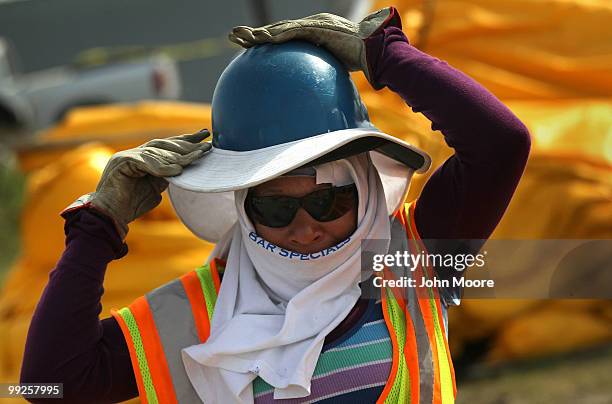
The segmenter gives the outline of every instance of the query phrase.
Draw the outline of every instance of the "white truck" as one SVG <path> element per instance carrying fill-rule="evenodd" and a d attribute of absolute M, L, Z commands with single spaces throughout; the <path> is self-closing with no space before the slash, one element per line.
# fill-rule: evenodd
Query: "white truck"
<path fill-rule="evenodd" d="M 153 55 L 139 60 L 118 62 L 85 68 L 70 66 L 58 67 L 36 72 L 21 74 L 15 69 L 15 54 L 7 40 L 0 38 L 0 128 L 16 128 L 28 131 L 34 131 L 45 128 L 62 119 L 71 108 L 76 106 L 93 105 L 122 102 L 132 102 L 144 99 L 175 99 L 180 96 L 181 84 L 176 63 L 171 59 L 162 55 Z"/>

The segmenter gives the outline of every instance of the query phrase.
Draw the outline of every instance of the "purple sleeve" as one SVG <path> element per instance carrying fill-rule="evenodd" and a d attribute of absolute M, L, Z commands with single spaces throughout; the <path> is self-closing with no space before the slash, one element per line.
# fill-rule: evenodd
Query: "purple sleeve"
<path fill-rule="evenodd" d="M 375 81 L 390 88 L 401 96 L 414 112 L 422 112 L 432 123 L 432 129 L 441 131 L 447 143 L 456 153 L 438 167 L 426 184 L 418 200 L 415 210 L 416 225 L 422 239 L 487 239 L 500 220 L 512 196 L 525 167 L 530 147 L 530 136 L 525 126 L 507 107 L 485 88 L 466 75 L 446 63 L 411 46 L 399 27 L 390 26 L 366 41 L 367 58 Z"/>
<path fill-rule="evenodd" d="M 104 291 L 103 284 L 106 267 L 112 260 L 122 258 L 127 252 L 127 245 L 122 242 L 110 220 L 88 209 L 79 209 L 65 216 L 66 247 L 56 267 L 50 274 L 49 281 L 34 312 L 27 338 L 21 373 L 21 383 L 63 383 L 64 393 L 64 402 L 116 402 L 136 397 L 138 393 L 127 346 L 119 326 L 114 318 L 98 319 L 102 308 L 100 301 Z M 40 402 L 49 402 L 49 399 L 41 399 Z"/>

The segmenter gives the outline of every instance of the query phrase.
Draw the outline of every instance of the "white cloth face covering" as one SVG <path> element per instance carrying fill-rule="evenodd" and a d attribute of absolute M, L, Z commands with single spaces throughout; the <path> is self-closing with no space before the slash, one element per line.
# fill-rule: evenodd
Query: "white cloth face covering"
<path fill-rule="evenodd" d="M 283 399 L 303 397 L 310 395 L 311 379 L 326 336 L 348 315 L 362 293 L 358 284 L 362 280 L 360 264 L 361 239 L 390 240 L 389 213 L 380 177 L 367 152 L 315 167 L 317 183 L 331 183 L 335 186 L 356 183 L 359 197 L 357 228 L 347 239 L 316 253 L 302 254 L 275 246 L 257 234 L 244 209 L 244 203 L 248 189 L 236 190 L 234 196 L 238 221 L 223 237 L 212 252 L 211 257 L 225 258 L 227 262 L 212 320 L 210 338 L 204 343 L 182 349 L 183 360 L 188 377 L 201 400 L 208 403 L 254 403 L 252 381 L 258 376 L 274 387 L 274 399 Z M 374 253 L 387 253 L 388 243 L 377 243 L 381 250 Z"/>

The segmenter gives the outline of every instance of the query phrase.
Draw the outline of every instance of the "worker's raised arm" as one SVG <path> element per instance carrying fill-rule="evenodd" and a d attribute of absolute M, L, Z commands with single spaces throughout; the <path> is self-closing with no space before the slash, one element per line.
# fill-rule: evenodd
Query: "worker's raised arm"
<path fill-rule="evenodd" d="M 113 260 L 123 257 L 127 252 L 127 247 L 121 240 L 111 220 L 90 209 L 86 208 L 71 212 L 65 215 L 66 248 L 50 276 L 49 281 L 35 310 L 28 333 L 21 372 L 21 383 L 63 383 L 63 401 L 68 402 L 81 402 L 94 399 L 98 402 L 114 402 L 136 397 L 137 391 L 128 350 L 119 326 L 114 318 L 108 318 L 101 321 L 99 317 L 102 307 L 103 283 L 107 265 Z M 46 402 L 50 399 L 30 400 L 34 402 Z"/>
<path fill-rule="evenodd" d="M 389 25 L 366 42 L 367 56 L 374 81 L 386 86 L 400 95 L 415 112 L 421 112 L 432 121 L 432 129 L 441 131 L 447 144 L 456 152 L 442 166 L 438 167 L 426 184 L 415 207 L 415 218 L 417 229 L 423 239 L 487 239 L 500 220 L 511 198 L 525 167 L 530 148 L 530 136 L 525 126 L 508 108 L 491 93 L 471 78 L 446 63 L 411 46 L 399 26 Z"/>
<path fill-rule="evenodd" d="M 114 402 L 136 397 L 138 392 L 127 346 L 119 325 L 114 318 L 100 319 L 104 277 L 107 266 L 112 260 L 122 258 L 127 252 L 127 246 L 123 241 L 128 231 L 128 224 L 160 203 L 162 193 L 169 183 L 162 177 L 180 174 L 184 166 L 201 157 L 211 144 L 200 142 L 209 135 L 206 130 L 195 134 L 152 140 L 139 147 L 115 153 L 106 166 L 96 191 L 80 198 L 61 214 L 65 219 L 66 247 L 55 269 L 51 272 L 49 281 L 37 306 L 29 329 L 21 373 L 21 383 L 63 383 L 64 400 L 70 402 Z"/>

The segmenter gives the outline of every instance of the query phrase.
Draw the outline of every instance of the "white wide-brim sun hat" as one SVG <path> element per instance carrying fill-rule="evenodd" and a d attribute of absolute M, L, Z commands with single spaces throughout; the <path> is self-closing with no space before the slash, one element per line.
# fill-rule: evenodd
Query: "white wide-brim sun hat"
<path fill-rule="evenodd" d="M 397 209 L 407 191 L 412 173 L 426 171 L 430 164 L 429 156 L 417 148 L 377 129 L 370 121 L 367 111 L 345 66 L 332 54 L 322 47 L 303 41 L 290 41 L 282 44 L 267 44 L 254 46 L 238 54 L 226 68 L 219 79 L 212 98 L 212 148 L 204 156 L 185 168 L 179 176 L 169 178 L 169 195 L 179 217 L 192 232 L 204 240 L 217 242 L 237 220 L 233 191 L 253 187 L 305 165 L 313 166 L 367 152 L 381 177 L 390 213 Z"/>
<path fill-rule="evenodd" d="M 312 166 L 363 152 L 369 152 L 371 159 L 381 178 L 390 215 L 403 203 L 413 173 L 423 173 L 430 167 L 431 159 L 425 152 L 399 139 L 372 128 L 348 129 L 326 133 L 307 138 L 254 150 L 239 152 L 213 147 L 201 158 L 186 167 L 180 175 L 166 178 L 170 184 L 168 190 L 173 207 L 185 225 L 198 237 L 209 242 L 217 242 L 231 227 L 237 219 L 235 208 L 233 191 L 253 187 L 303 166 Z"/>

